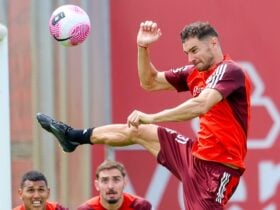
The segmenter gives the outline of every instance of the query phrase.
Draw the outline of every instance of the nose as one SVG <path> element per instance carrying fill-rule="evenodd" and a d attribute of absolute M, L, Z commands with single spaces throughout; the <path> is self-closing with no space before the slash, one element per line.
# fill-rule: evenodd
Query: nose
<path fill-rule="evenodd" d="M 109 189 L 113 189 L 114 187 L 114 185 L 113 181 L 109 181 L 108 183 L 108 187 Z"/>
<path fill-rule="evenodd" d="M 194 54 L 189 53 L 188 56 L 188 62 L 191 64 L 193 64 L 195 59 L 193 55 Z"/>
<path fill-rule="evenodd" d="M 33 197 L 37 198 L 41 196 L 40 195 L 39 191 L 35 190 L 33 194 Z"/>

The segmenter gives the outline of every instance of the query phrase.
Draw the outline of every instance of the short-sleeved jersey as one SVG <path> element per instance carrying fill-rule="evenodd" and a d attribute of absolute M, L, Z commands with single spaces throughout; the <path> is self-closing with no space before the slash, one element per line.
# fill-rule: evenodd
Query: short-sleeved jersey
<path fill-rule="evenodd" d="M 46 204 L 46 210 L 68 210 L 70 209 L 66 208 L 55 202 L 51 202 L 47 201 Z M 14 208 L 12 209 L 14 210 L 25 210 L 25 208 L 23 204 L 18 206 Z"/>
<path fill-rule="evenodd" d="M 151 203 L 146 200 L 140 197 L 126 193 L 123 193 L 123 201 L 122 206 L 117 210 L 151 210 L 152 208 Z M 107 210 L 101 205 L 100 200 L 100 196 L 95 196 L 81 205 L 77 210 Z"/>
<path fill-rule="evenodd" d="M 223 97 L 223 100 L 214 106 L 205 114 L 199 115 L 200 124 L 196 142 L 194 144 L 192 150 L 193 155 L 201 159 L 218 162 L 231 164 L 245 170 L 244 160 L 247 150 L 247 142 L 248 126 L 250 118 L 250 82 L 246 74 L 241 67 L 227 56 L 225 56 L 224 60 L 208 71 L 199 71 L 194 67 L 189 65 L 182 68 L 174 69 L 166 72 L 165 76 L 168 82 L 172 85 L 179 91 L 190 91 L 193 97 L 197 97 L 205 88 L 211 88 L 215 89 L 221 93 Z"/>

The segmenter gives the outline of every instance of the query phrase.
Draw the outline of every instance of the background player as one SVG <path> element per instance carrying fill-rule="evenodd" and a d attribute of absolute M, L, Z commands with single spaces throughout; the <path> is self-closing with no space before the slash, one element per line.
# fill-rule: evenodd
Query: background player
<path fill-rule="evenodd" d="M 58 203 L 56 202 L 52 202 L 48 201 L 48 200 L 50 193 L 50 188 L 48 187 L 48 183 L 46 178 L 41 172 L 37 171 L 27 171 L 22 177 L 22 178 L 18 192 L 19 196 L 23 203 L 20 205 L 14 208 L 13 210 L 67 210 L 69 209 L 62 206 Z"/>
<path fill-rule="evenodd" d="M 127 183 L 126 171 L 124 165 L 116 161 L 110 160 L 106 160 L 97 167 L 96 174 L 95 186 L 97 191 L 99 191 L 99 195 L 92 198 L 81 205 L 77 210 L 93 210 L 97 209 L 116 210 L 128 210 L 132 209 L 137 210 L 151 210 L 151 204 L 146 200 L 140 197 L 130 194 L 124 192 L 124 189 Z"/>

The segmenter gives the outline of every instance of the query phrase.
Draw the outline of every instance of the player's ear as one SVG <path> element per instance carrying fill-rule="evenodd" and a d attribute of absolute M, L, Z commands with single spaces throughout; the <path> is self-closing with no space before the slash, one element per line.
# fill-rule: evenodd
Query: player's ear
<path fill-rule="evenodd" d="M 23 191 L 20 187 L 18 190 L 19 199 L 20 198 L 22 201 L 22 197 Z"/>
<path fill-rule="evenodd" d="M 99 184 L 98 180 L 95 180 L 94 185 L 95 183 L 95 187 L 97 191 L 100 191 Z"/>
<path fill-rule="evenodd" d="M 124 186 L 127 186 L 128 182 L 128 178 L 126 177 L 124 177 Z"/>
<path fill-rule="evenodd" d="M 216 37 L 211 37 L 210 42 L 213 47 L 217 46 L 218 42 L 218 38 Z"/>
<path fill-rule="evenodd" d="M 47 188 L 48 198 L 50 197 L 50 188 L 49 187 Z"/>

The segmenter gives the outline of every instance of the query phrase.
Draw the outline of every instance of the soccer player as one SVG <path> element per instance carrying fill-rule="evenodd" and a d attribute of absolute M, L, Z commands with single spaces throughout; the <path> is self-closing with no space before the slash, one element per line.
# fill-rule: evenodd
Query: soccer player
<path fill-rule="evenodd" d="M 85 144 L 105 144 L 113 146 L 124 146 L 134 144 L 139 144 L 156 157 L 158 162 L 171 171 L 183 183 L 184 200 L 186 209 L 205 210 L 211 209 L 222 210 L 234 192 L 245 169 L 244 161 L 247 150 L 247 139 L 250 115 L 250 83 L 248 77 L 241 67 L 228 56 L 223 53 L 217 32 L 214 27 L 207 22 L 195 22 L 185 26 L 180 34 L 183 50 L 190 64 L 181 67 L 160 72 L 152 63 L 149 50 L 152 44 L 160 39 L 162 33 L 156 22 L 150 21 L 141 22 L 137 37 L 138 51 L 138 73 L 141 85 L 147 91 L 173 90 L 178 91 L 190 91 L 193 97 L 174 107 L 150 114 L 135 110 L 128 116 L 126 124 L 115 124 L 81 130 L 74 129 L 64 123 L 59 122 L 44 114 L 38 113 L 37 118 L 42 127 L 56 136 L 60 144 L 65 152 L 73 152 L 78 145 Z M 155 124 L 161 122 L 169 122 L 188 121 L 197 117 L 200 121 L 199 130 L 195 138 L 187 137 L 178 132 Z"/>
<path fill-rule="evenodd" d="M 22 178 L 18 192 L 19 196 L 23 203 L 20 205 L 14 208 L 13 210 L 67 210 L 69 209 L 62 206 L 56 202 L 52 202 L 48 201 L 48 200 L 50 193 L 50 189 L 48 186 L 47 180 L 46 178 L 41 172 L 37 171 L 27 171 L 22 177 Z"/>
<path fill-rule="evenodd" d="M 123 165 L 119 162 L 111 160 L 106 160 L 99 165 L 96 171 L 96 175 L 95 186 L 97 191 L 99 191 L 99 195 L 92 198 L 87 201 L 80 206 L 77 210 L 138 210 L 151 210 L 151 204 L 146 200 L 140 197 L 130 194 L 124 192 L 124 189 L 127 183 L 126 175 L 126 171 Z"/>

